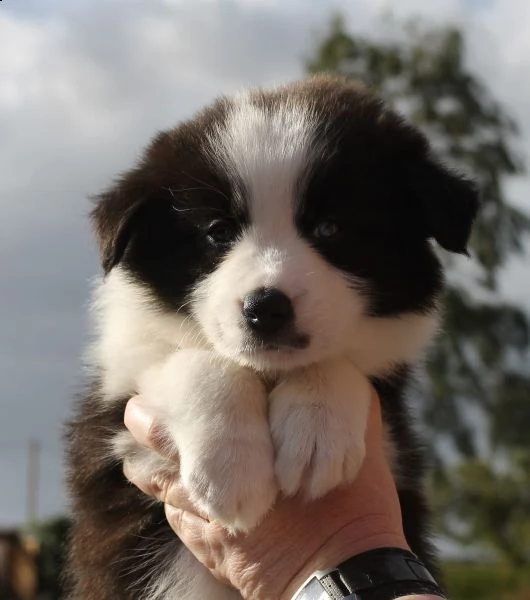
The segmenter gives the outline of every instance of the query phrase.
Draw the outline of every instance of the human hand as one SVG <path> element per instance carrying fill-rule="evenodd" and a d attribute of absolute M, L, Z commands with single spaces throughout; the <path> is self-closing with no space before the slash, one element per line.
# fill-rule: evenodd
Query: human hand
<path fill-rule="evenodd" d="M 309 503 L 298 497 L 280 500 L 262 523 L 248 534 L 231 535 L 217 523 L 207 521 L 191 504 L 179 479 L 177 465 L 174 475 L 156 474 L 148 481 L 140 477 L 125 463 L 124 470 L 127 477 L 143 491 L 165 503 L 168 522 L 192 553 L 219 579 L 235 587 L 246 600 L 289 600 L 297 589 L 316 570 L 332 568 L 348 558 L 365 551 L 382 547 L 408 548 L 403 532 L 400 509 L 397 493 L 384 450 L 383 432 L 378 398 L 373 395 L 366 434 L 366 457 L 355 481 L 349 487 L 335 490 L 319 500 Z M 165 448 L 157 441 L 156 418 L 141 403 L 140 397 L 129 400 L 125 415 L 125 424 L 139 443 L 162 453 Z"/>

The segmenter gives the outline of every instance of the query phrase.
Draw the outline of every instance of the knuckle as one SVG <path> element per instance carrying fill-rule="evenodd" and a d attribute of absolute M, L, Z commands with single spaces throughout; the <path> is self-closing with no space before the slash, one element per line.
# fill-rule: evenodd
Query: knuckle
<path fill-rule="evenodd" d="M 162 502 L 166 503 L 170 490 L 172 484 L 174 480 L 173 475 L 169 471 L 165 470 L 160 470 L 155 473 L 152 477 L 150 484 L 150 488 L 152 489 L 152 495 Z"/>
<path fill-rule="evenodd" d="M 131 463 L 131 461 L 126 459 L 123 463 L 122 467 L 123 473 L 126 479 L 132 483 L 136 485 L 137 485 L 137 475 L 133 466 Z"/>

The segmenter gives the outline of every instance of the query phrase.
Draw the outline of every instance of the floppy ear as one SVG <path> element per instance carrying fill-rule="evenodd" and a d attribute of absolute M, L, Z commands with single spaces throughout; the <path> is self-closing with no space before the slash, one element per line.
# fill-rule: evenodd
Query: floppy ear
<path fill-rule="evenodd" d="M 156 193 L 161 189 L 160 182 L 169 181 L 174 169 L 174 143 L 171 133 L 161 132 L 152 139 L 137 166 L 124 173 L 110 189 L 96 196 L 94 208 L 91 213 L 92 221 L 99 247 L 102 265 L 106 274 L 121 261 L 133 236 L 135 223 L 146 214 L 142 209 L 156 198 Z"/>
<path fill-rule="evenodd" d="M 454 173 L 431 157 L 426 156 L 407 163 L 405 171 L 407 190 L 415 201 L 415 210 L 419 210 L 419 218 L 424 229 L 426 237 L 435 239 L 439 245 L 451 252 L 467 254 L 467 246 L 473 223 L 479 207 L 479 196 L 477 187 L 472 181 L 461 175 Z"/>
<path fill-rule="evenodd" d="M 134 173 L 124 177 L 112 188 L 102 193 L 95 198 L 96 204 L 91 213 L 92 222 L 98 243 L 102 265 L 106 274 L 121 261 L 131 237 L 133 223 L 144 203 L 145 197 L 137 183 L 138 178 Z"/>

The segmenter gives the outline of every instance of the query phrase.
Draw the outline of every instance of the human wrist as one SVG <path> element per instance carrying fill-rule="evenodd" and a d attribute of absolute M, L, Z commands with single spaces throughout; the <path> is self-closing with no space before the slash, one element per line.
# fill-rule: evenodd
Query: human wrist
<path fill-rule="evenodd" d="M 369 515 L 358 519 L 347 524 L 332 535 L 311 554 L 297 570 L 292 569 L 290 578 L 285 580 L 286 584 L 278 598 L 282 600 L 291 600 L 296 592 L 313 573 L 320 570 L 333 569 L 345 560 L 371 550 L 392 547 L 408 550 L 409 548 L 402 532 L 395 529 L 393 522 L 389 521 L 386 515 Z"/>
<path fill-rule="evenodd" d="M 291 547 L 284 546 L 275 553 L 273 547 L 266 554 L 275 558 L 270 561 L 262 561 L 246 573 L 246 579 L 236 585 L 246 600 L 264 599 L 271 600 L 290 600 L 296 592 L 313 573 L 320 570 L 331 569 L 353 556 L 375 549 L 389 547 L 409 549 L 403 534 L 386 515 L 366 515 L 361 518 L 353 520 L 339 528 L 323 541 L 316 543 L 310 531 L 303 532 L 307 535 L 296 536 Z"/>

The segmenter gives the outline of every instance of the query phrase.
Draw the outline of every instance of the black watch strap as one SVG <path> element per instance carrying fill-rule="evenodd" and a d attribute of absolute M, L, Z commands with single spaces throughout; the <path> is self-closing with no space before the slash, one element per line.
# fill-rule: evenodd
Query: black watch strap
<path fill-rule="evenodd" d="M 347 598 L 354 600 L 392 600 L 406 595 L 419 594 L 428 594 L 443 597 L 443 593 L 430 573 L 420 560 L 411 552 L 395 548 L 384 548 L 367 552 L 347 560 L 331 571 L 317 575 L 295 596 L 293 600 L 309 600 L 329 598 L 331 600 L 343 600 Z"/>

